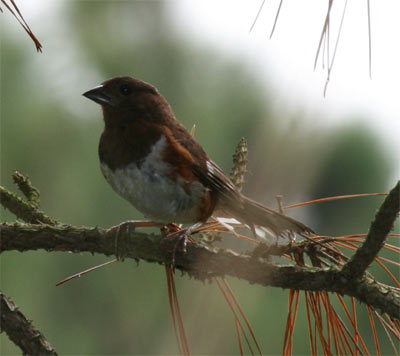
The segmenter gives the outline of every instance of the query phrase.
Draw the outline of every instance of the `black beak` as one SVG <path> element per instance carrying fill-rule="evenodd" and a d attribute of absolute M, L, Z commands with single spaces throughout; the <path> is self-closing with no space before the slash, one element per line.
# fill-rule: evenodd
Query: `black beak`
<path fill-rule="evenodd" d="M 101 105 L 107 105 L 114 106 L 114 103 L 111 97 L 107 94 L 105 89 L 103 85 L 100 85 L 82 94 L 84 96 L 88 98 Z"/>

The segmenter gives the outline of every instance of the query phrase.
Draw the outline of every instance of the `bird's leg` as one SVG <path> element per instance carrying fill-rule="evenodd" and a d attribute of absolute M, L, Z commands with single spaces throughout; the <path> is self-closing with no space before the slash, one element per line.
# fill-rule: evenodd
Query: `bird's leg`
<path fill-rule="evenodd" d="M 176 230 L 173 232 L 166 235 L 165 239 L 174 239 L 175 243 L 174 247 L 172 251 L 172 258 L 171 263 L 174 267 L 175 263 L 175 259 L 176 253 L 179 249 L 184 253 L 186 253 L 187 249 L 187 242 L 194 230 L 195 230 L 202 226 L 205 223 L 202 221 L 194 224 L 184 229 Z M 167 224 L 170 225 L 174 228 L 180 227 L 175 224 Z"/>
<path fill-rule="evenodd" d="M 136 226 L 138 222 L 134 220 L 129 220 L 117 225 L 110 228 L 105 232 L 108 234 L 113 234 L 115 239 L 115 253 L 117 260 L 123 261 L 126 254 L 126 246 L 129 242 L 130 235 L 135 231 Z M 122 236 L 123 240 L 122 247 L 120 241 Z"/>

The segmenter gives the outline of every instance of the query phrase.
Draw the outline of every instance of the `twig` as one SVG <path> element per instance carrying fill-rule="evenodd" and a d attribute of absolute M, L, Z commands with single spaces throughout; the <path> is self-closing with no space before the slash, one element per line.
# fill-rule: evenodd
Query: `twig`
<path fill-rule="evenodd" d="M 28 200 L 29 203 L 35 208 L 39 208 L 40 206 L 40 194 L 39 190 L 32 185 L 28 177 L 26 177 L 19 172 L 15 171 L 12 176 L 14 182 L 25 196 Z"/>
<path fill-rule="evenodd" d="M 28 177 L 26 177 L 16 170 L 12 176 L 15 183 L 28 200 L 27 202 L 0 185 L 0 199 L 1 205 L 13 213 L 18 218 L 28 223 L 37 224 L 41 224 L 56 225 L 60 223 L 57 220 L 48 216 L 43 212 L 39 210 L 40 204 L 40 191 L 32 185 Z"/>
<path fill-rule="evenodd" d="M 48 216 L 41 211 L 37 209 L 31 204 L 25 201 L 16 195 L 12 193 L 4 188 L 0 186 L 0 200 L 3 207 L 11 211 L 18 218 L 26 222 L 34 224 L 45 224 L 54 225 L 58 224 L 58 221 Z"/>
<path fill-rule="evenodd" d="M 18 308 L 11 299 L 7 297 L 2 293 L 0 291 L 1 315 L 1 331 L 5 331 L 9 338 L 23 351 L 24 355 L 58 355 L 52 347 L 40 331 L 37 330 Z"/>
<path fill-rule="evenodd" d="M 391 191 L 384 201 L 375 217 L 374 221 L 371 224 L 369 232 L 363 244 L 343 267 L 342 272 L 348 279 L 354 280 L 362 277 L 368 266 L 372 263 L 384 244 L 385 240 L 393 228 L 396 219 L 399 213 L 400 205 L 400 182 L 395 186 Z"/>

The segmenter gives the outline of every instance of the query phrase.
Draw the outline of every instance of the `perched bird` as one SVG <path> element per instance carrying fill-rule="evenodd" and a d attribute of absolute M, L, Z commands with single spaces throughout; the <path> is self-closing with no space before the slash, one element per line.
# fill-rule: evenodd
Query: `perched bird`
<path fill-rule="evenodd" d="M 192 224 L 185 230 L 184 245 L 191 232 L 200 226 L 212 216 L 233 218 L 249 226 L 255 234 L 255 227 L 265 228 L 277 236 L 286 231 L 292 231 L 298 233 L 311 233 L 311 229 L 299 222 L 242 195 L 218 166 L 210 159 L 201 146 L 177 120 L 169 104 L 154 86 L 140 80 L 129 77 L 115 77 L 82 94 L 102 106 L 105 128 L 100 140 L 99 151 L 101 170 L 108 182 L 117 193 L 127 200 L 148 218 L 161 223 L 185 223 Z"/>

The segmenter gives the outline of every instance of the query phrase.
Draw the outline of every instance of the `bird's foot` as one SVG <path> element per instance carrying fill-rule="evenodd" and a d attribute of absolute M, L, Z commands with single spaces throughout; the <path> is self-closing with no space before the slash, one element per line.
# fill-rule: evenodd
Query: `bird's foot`
<path fill-rule="evenodd" d="M 137 221 L 131 220 L 127 221 L 112 227 L 105 232 L 108 234 L 114 235 L 115 242 L 115 254 L 118 261 L 123 261 L 130 242 L 130 238 L 131 234 L 135 231 Z"/>
<path fill-rule="evenodd" d="M 187 244 L 189 240 L 192 240 L 191 235 L 193 231 L 204 224 L 199 222 L 187 228 L 183 229 L 175 224 L 168 224 L 165 236 L 163 240 L 164 243 L 169 243 L 173 240 L 175 242 L 172 251 L 171 266 L 175 266 L 177 252 L 186 253 L 187 251 Z"/>

